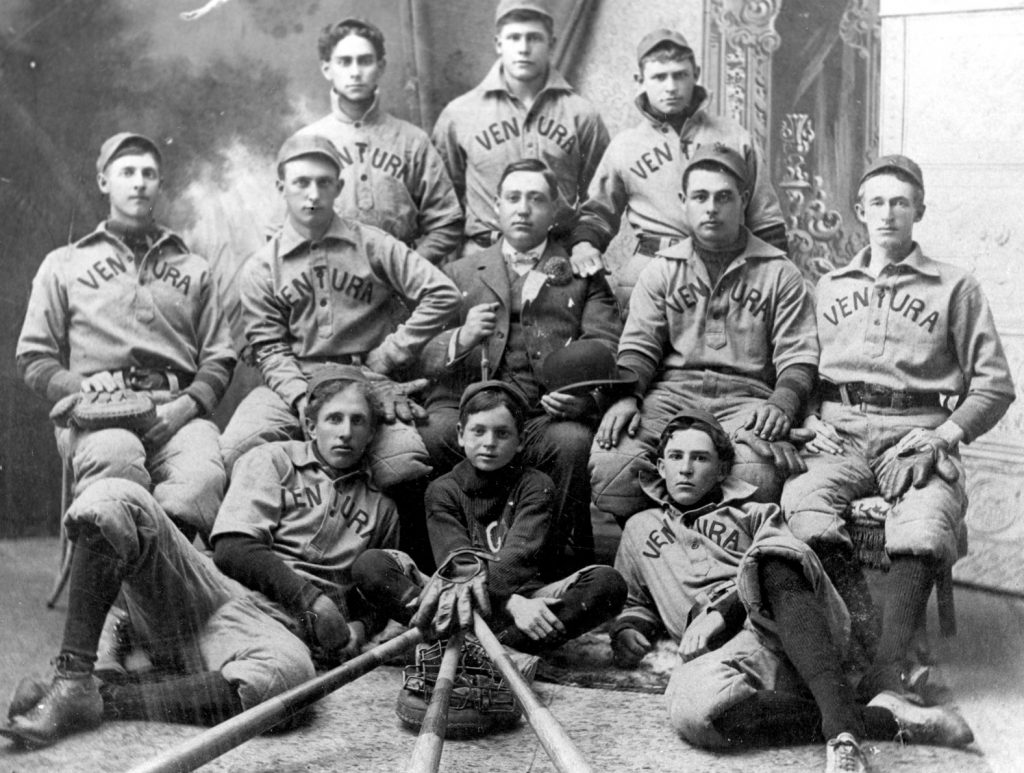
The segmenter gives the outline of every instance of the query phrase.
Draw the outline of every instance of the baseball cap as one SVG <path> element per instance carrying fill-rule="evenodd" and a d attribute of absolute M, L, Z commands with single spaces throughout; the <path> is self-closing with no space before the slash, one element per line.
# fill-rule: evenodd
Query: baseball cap
<path fill-rule="evenodd" d="M 735 150 L 720 142 L 715 142 L 702 145 L 697 149 L 687 162 L 684 172 L 683 177 L 693 168 L 699 165 L 712 164 L 724 167 L 741 181 L 741 191 L 749 186 L 749 171 L 745 159 Z"/>
<path fill-rule="evenodd" d="M 606 344 L 594 339 L 577 340 L 549 354 L 544 360 L 540 369 L 539 379 L 549 392 L 559 392 L 569 394 L 584 393 L 597 387 L 610 386 L 633 386 L 637 381 L 637 376 L 627 369 L 624 377 L 620 377 L 615 355 Z"/>
<path fill-rule="evenodd" d="M 860 179 L 859 185 L 869 178 L 887 170 L 897 170 L 910 177 L 922 190 L 924 189 L 923 176 L 920 166 L 907 156 L 895 154 L 880 157 L 870 164 Z"/>
<path fill-rule="evenodd" d="M 307 385 L 306 394 L 307 401 L 311 397 L 315 389 L 328 382 L 335 381 L 350 381 L 364 383 L 368 380 L 360 367 L 352 365 L 330 364 L 313 371 Z"/>
<path fill-rule="evenodd" d="M 683 48 L 692 50 L 692 48 L 684 36 L 679 32 L 665 28 L 660 28 L 648 33 L 642 38 L 637 48 L 637 58 L 638 62 L 659 45 L 666 42 L 670 42 Z"/>
<path fill-rule="evenodd" d="M 311 155 L 320 157 L 326 160 L 336 168 L 340 174 L 343 165 L 340 155 L 332 142 L 328 139 L 320 135 L 300 132 L 289 137 L 282 145 L 277 156 L 277 165 L 278 169 L 287 162 L 303 156 Z"/>
<path fill-rule="evenodd" d="M 143 145 L 154 154 L 158 163 L 162 165 L 162 155 L 156 143 L 144 135 L 128 132 L 120 132 L 110 137 L 102 143 L 96 164 L 97 171 L 102 173 L 107 166 L 124 146 L 130 143 L 138 143 Z"/>
<path fill-rule="evenodd" d="M 505 381 L 497 380 L 484 380 L 470 385 L 465 389 L 460 400 L 459 409 L 460 415 L 470 399 L 481 392 L 487 390 L 497 390 L 503 392 L 519 405 L 523 415 L 529 414 L 529 405 L 525 396 L 519 389 Z"/>
<path fill-rule="evenodd" d="M 698 408 L 688 408 L 677 412 L 666 425 L 661 436 L 665 438 L 670 436 L 674 431 L 692 426 L 696 423 L 700 424 L 711 433 L 716 446 L 731 444 L 729 437 L 715 416 L 706 410 Z"/>
<path fill-rule="evenodd" d="M 554 16 L 552 6 L 552 0 L 500 0 L 497 5 L 495 17 L 495 24 L 508 14 L 514 11 L 528 11 L 543 15 L 554 21 Z"/>

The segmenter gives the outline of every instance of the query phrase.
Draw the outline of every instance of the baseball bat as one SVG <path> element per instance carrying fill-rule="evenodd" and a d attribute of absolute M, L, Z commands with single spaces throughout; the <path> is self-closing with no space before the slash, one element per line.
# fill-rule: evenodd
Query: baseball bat
<path fill-rule="evenodd" d="M 424 717 L 408 769 L 408 773 L 437 773 L 439 766 L 446 732 L 449 705 L 454 686 L 454 680 L 462 649 L 463 635 L 460 631 L 448 640 L 430 702 Z"/>
<path fill-rule="evenodd" d="M 479 613 L 474 611 L 474 631 L 484 649 L 511 689 L 544 749 L 560 773 L 593 773 L 593 769 L 586 761 L 576 746 L 553 715 L 542 703 L 515 666 L 494 634 Z"/>
<path fill-rule="evenodd" d="M 383 643 L 335 668 L 239 714 L 170 749 L 131 769 L 130 773 L 186 773 L 193 770 L 279 723 L 296 711 L 313 703 L 422 641 L 422 633 L 414 628 L 387 642 Z"/>

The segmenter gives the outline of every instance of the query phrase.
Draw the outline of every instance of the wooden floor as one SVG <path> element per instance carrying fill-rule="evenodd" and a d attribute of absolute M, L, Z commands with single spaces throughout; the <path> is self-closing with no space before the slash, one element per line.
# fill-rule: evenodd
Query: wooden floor
<path fill-rule="evenodd" d="M 876 743 L 870 756 L 872 770 L 965 773 L 1024 771 L 1024 601 L 960 587 L 955 591 L 960 635 L 935 644 L 941 664 L 932 680 L 944 683 L 975 732 L 977 743 L 966 751 Z M 823 771 L 824 750 L 816 746 L 760 750 L 722 755 L 695 750 L 671 735 L 661 696 L 578 688 L 538 683 L 537 691 L 597 771 L 722 772 L 739 771 Z M 296 732 L 254 739 L 202 769 L 214 771 L 323 771 L 346 770 L 388 773 L 405 770 L 416 736 L 399 726 L 393 710 L 401 679 L 398 669 L 383 667 L 323 700 L 313 721 Z M 33 672 L 44 674 L 59 642 L 64 609 L 47 610 L 43 605 L 56 561 L 56 540 L 0 541 L 0 639 L 0 702 L 21 676 Z M 24 753 L 0 740 L 0 771 L 122 771 L 200 732 L 200 728 L 150 723 L 117 722 L 68 739 L 49 749 Z M 476 741 L 448 742 L 440 769 L 452 773 L 538 773 L 555 770 L 527 725 Z"/>

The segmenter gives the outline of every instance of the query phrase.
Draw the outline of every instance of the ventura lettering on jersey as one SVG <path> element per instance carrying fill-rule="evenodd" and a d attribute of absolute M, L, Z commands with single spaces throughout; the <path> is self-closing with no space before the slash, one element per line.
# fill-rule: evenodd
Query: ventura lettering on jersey
<path fill-rule="evenodd" d="M 289 283 L 279 288 L 276 297 L 278 301 L 290 307 L 296 307 L 308 299 L 314 298 L 317 292 L 331 291 L 335 294 L 348 297 L 358 302 L 369 305 L 373 300 L 373 288 L 375 283 L 369 276 L 357 276 L 342 269 L 323 266 L 316 266 L 307 269 Z"/>
<path fill-rule="evenodd" d="M 822 311 L 822 317 L 833 326 L 838 326 L 841 319 L 852 317 L 859 312 L 873 308 L 882 309 L 887 306 L 890 311 L 897 313 L 929 332 L 934 332 L 940 318 L 939 312 L 933 310 L 925 314 L 927 307 L 925 301 L 919 297 L 888 287 L 878 286 L 874 288 L 866 287 L 835 299 L 828 309 Z"/>
<path fill-rule="evenodd" d="M 475 139 L 484 149 L 489 151 L 503 144 L 511 139 L 520 137 L 522 132 L 518 116 L 508 120 L 496 121 L 475 135 Z M 551 118 L 541 115 L 536 118 L 536 133 L 548 139 L 560 147 L 563 152 L 568 154 L 573 152 L 577 143 L 577 137 L 567 127 Z M 530 131 L 531 126 L 528 122 L 525 127 L 526 131 Z"/>
<path fill-rule="evenodd" d="M 723 550 L 733 554 L 741 554 L 750 546 L 750 537 L 737 529 L 734 523 L 718 520 L 712 517 L 701 517 L 689 525 L 691 529 L 714 543 Z M 685 545 L 687 537 L 677 537 L 676 530 L 679 526 L 673 523 L 668 517 L 662 517 L 659 528 L 652 529 L 648 534 L 641 552 L 643 556 L 654 559 L 661 557 L 664 548 L 682 541 Z M 691 546 L 695 550 L 702 546 L 695 539 Z M 741 535 L 744 539 L 741 545 Z"/>
<path fill-rule="evenodd" d="M 761 290 L 749 287 L 746 282 L 738 282 L 729 290 L 728 299 L 735 302 L 738 308 L 747 310 L 751 315 L 767 320 L 768 312 L 774 306 L 773 295 L 769 293 L 763 295 Z M 667 306 L 675 311 L 681 312 L 694 309 L 702 299 L 708 299 L 712 293 L 711 287 L 698 276 L 692 281 L 681 284 L 670 293 L 666 300 Z"/>
<path fill-rule="evenodd" d="M 343 170 L 356 163 L 363 164 L 369 163 L 371 167 L 400 180 L 406 179 L 407 168 L 404 159 L 400 156 L 385 149 L 377 147 L 371 147 L 369 143 L 363 142 L 357 142 L 350 146 L 342 146 L 338 148 Z"/>
<path fill-rule="evenodd" d="M 87 270 L 85 274 L 77 277 L 79 283 L 94 290 L 99 289 L 101 282 L 106 283 L 127 272 L 127 268 L 123 258 L 117 255 L 112 255 L 103 260 L 94 262 Z M 167 261 L 157 261 L 148 272 L 143 272 L 144 276 L 148 274 L 154 278 L 166 282 L 183 294 L 188 295 L 193 280 L 191 275 L 182 272 L 178 267 L 170 265 Z M 196 279 L 201 284 L 205 280 L 205 272 Z"/>
<path fill-rule="evenodd" d="M 281 505 L 282 511 L 314 509 L 319 507 L 335 493 L 332 482 L 325 482 L 315 487 L 306 486 L 298 489 L 281 489 Z M 349 492 L 337 495 L 324 514 L 329 518 L 340 515 L 348 526 L 354 526 L 356 533 L 362 536 L 370 530 L 370 515 L 365 509 L 357 507 L 358 497 Z"/>

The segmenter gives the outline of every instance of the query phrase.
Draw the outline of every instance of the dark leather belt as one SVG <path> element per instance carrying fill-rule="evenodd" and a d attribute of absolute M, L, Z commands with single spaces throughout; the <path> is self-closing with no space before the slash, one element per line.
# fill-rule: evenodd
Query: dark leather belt
<path fill-rule="evenodd" d="M 306 358 L 302 358 L 301 362 L 305 365 L 311 364 L 318 365 L 362 365 L 365 361 L 368 352 L 362 352 L 358 353 L 346 354 L 326 357 Z"/>
<path fill-rule="evenodd" d="M 189 386 L 193 381 L 196 374 L 174 369 L 161 369 L 141 368 L 133 366 L 122 370 L 125 386 L 129 389 L 140 391 L 170 389 L 179 391 Z"/>
<path fill-rule="evenodd" d="M 657 237 L 641 236 L 638 240 L 636 251 L 648 256 L 653 257 L 660 251 L 682 241 L 682 237 Z"/>
<path fill-rule="evenodd" d="M 915 392 L 894 390 L 880 385 L 862 382 L 853 382 L 838 384 L 822 381 L 820 387 L 821 395 L 824 400 L 842 403 L 846 405 L 869 405 L 875 407 L 894 409 L 923 408 L 941 408 L 941 395 L 936 392 Z"/>

